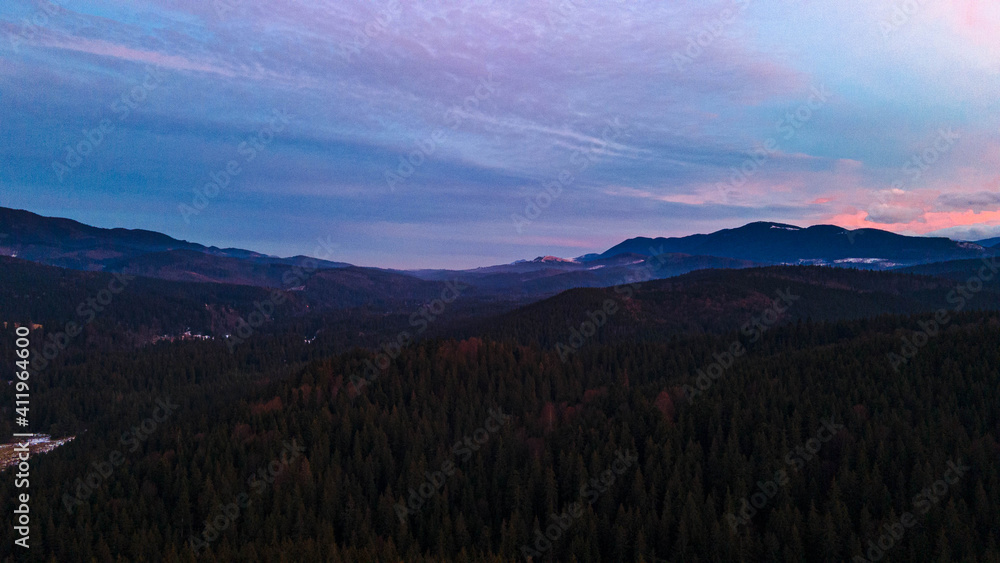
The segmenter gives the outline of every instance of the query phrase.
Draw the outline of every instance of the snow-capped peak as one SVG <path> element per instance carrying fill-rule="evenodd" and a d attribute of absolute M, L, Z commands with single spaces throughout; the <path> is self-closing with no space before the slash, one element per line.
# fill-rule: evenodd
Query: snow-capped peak
<path fill-rule="evenodd" d="M 558 257 L 552 256 L 540 256 L 533 260 L 533 262 L 540 263 L 579 263 L 573 259 L 566 259 Z"/>

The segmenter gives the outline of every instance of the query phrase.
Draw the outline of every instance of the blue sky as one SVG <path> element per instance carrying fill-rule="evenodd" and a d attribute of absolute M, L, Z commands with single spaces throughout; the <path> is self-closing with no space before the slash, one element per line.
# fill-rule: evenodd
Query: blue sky
<path fill-rule="evenodd" d="M 909 234 L 945 234 L 975 240 L 1000 233 L 1000 4 L 977 0 L 697 1 L 323 2 L 213 0 L 37 2 L 9 0 L 0 7 L 0 204 L 108 227 L 146 228 L 197 242 L 289 255 L 312 252 L 318 238 L 338 243 L 339 261 L 386 267 L 470 267 L 544 255 L 575 256 L 609 247 L 628 237 L 681 235 L 730 227 L 757 220 L 881 228 Z"/>

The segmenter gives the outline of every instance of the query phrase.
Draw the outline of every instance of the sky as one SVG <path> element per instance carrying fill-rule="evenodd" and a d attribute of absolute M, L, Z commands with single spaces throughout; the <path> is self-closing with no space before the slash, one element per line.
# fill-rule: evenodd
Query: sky
<path fill-rule="evenodd" d="M 5 0 L 0 6 L 0 205 L 102 226 L 150 229 L 193 242 L 285 255 L 310 254 L 321 239 L 336 248 L 329 258 L 364 266 L 466 268 L 547 255 L 571 257 L 606 249 L 632 236 L 681 236 L 765 220 L 801 225 L 826 224 L 976 240 L 1000 234 L 1000 4 L 993 0 L 712 0 L 310 1 L 187 0 L 91 1 Z"/>

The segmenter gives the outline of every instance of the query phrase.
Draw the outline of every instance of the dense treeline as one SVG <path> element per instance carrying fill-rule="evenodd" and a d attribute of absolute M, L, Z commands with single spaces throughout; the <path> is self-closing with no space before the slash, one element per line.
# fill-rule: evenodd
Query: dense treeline
<path fill-rule="evenodd" d="M 308 357 L 319 357 L 339 353 L 358 346 L 373 348 L 407 330 L 415 337 L 424 337 L 489 316 L 511 310 L 519 301 L 465 294 L 432 313 L 424 310 L 437 302 L 444 284 L 429 284 L 420 293 L 428 299 L 407 295 L 405 288 L 384 288 L 386 292 L 396 289 L 398 294 L 392 302 L 381 301 L 358 305 L 358 296 L 329 282 L 325 276 L 351 276 L 355 269 L 316 272 L 306 280 L 307 291 L 276 290 L 246 285 L 182 282 L 98 272 L 84 272 L 47 266 L 0 255 L 0 329 L 13 330 L 13 324 L 36 325 L 31 336 L 36 368 L 45 363 L 62 363 L 67 355 L 79 353 L 84 361 L 92 354 L 144 346 L 165 336 L 175 339 L 187 331 L 212 337 L 221 345 L 235 343 L 234 348 L 246 347 L 245 343 L 255 342 L 270 350 L 288 351 L 288 346 L 309 341 Z M 41 362 L 46 343 L 60 343 L 58 355 L 54 362 Z M 0 359 L 12 356 L 13 340 L 0 337 Z M 236 336 L 231 343 L 226 341 L 226 335 Z"/>
<path fill-rule="evenodd" d="M 887 314 L 904 315 L 934 312 L 943 308 L 950 311 L 1000 310 L 1000 294 L 995 283 L 981 284 L 966 289 L 964 282 L 911 274 L 821 267 L 779 266 L 738 270 L 704 270 L 673 278 L 611 288 L 571 290 L 549 299 L 516 310 L 497 318 L 484 320 L 469 334 L 551 346 L 568 343 L 574 329 L 579 330 L 611 302 L 610 322 L 587 341 L 611 343 L 627 340 L 659 340 L 695 333 L 722 333 L 758 318 L 777 302 L 781 323 L 800 320 L 833 321 L 875 317 Z"/>
<path fill-rule="evenodd" d="M 37 400 L 52 405 L 44 423 L 87 428 L 74 442 L 35 460 L 31 561 L 511 561 L 533 554 L 535 561 L 841 561 L 864 555 L 886 530 L 903 530 L 884 561 L 999 561 L 1000 436 L 1000 321 L 994 313 L 956 314 L 897 371 L 889 359 L 928 317 L 888 317 L 823 323 L 800 320 L 763 331 L 755 341 L 739 331 L 634 340 L 591 340 L 564 362 L 554 349 L 512 340 L 432 340 L 404 348 L 386 363 L 362 350 L 318 359 L 294 337 L 257 339 L 236 355 L 213 343 L 172 343 L 136 349 L 97 350 L 54 366 Z M 132 448 L 121 434 L 149 417 L 164 396 L 178 407 Z M 87 493 L 78 495 L 79 485 L 117 450 L 125 459 Z M 12 498 L 12 476 L 0 477 L 0 498 Z M 0 545 L 12 546 L 12 530 L 0 531 Z M 759 492 L 766 498 L 761 508 L 745 509 Z M 550 546 L 537 535 L 556 524 Z M 907 512 L 914 517 L 913 527 L 898 524 Z M 957 477 L 950 463 L 969 467 Z M 948 475 L 944 492 L 933 488 Z"/>

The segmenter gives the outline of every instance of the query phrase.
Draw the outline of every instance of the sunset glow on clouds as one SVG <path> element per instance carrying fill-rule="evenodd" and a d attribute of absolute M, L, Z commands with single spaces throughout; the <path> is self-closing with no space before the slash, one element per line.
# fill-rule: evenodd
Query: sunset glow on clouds
<path fill-rule="evenodd" d="M 344 262 L 395 267 L 474 266 L 542 255 L 572 256 L 605 249 L 630 236 L 686 235 L 763 220 L 981 238 L 1000 234 L 1000 4 L 983 0 L 691 1 L 356 2 L 124 1 L 40 2 L 11 0 L 0 7 L 0 204 L 97 224 L 158 230 L 179 238 L 287 255 L 310 252 L 319 236 L 338 241 Z M 233 159 L 241 170 L 195 215 L 180 212 Z M 78 164 L 66 147 L 80 146 L 105 119 L 114 126 Z M 276 109 L 291 115 L 286 128 L 269 130 Z M 150 66 L 163 82 L 149 82 Z M 545 190 L 560 182 L 556 197 Z"/>

